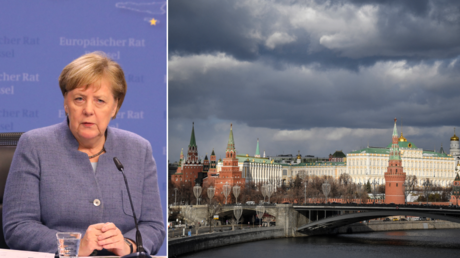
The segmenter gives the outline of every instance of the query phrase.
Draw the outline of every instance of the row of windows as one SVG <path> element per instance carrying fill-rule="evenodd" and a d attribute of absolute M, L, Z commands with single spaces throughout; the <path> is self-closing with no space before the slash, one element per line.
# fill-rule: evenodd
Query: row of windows
<path fill-rule="evenodd" d="M 404 160 L 403 158 L 402 162 L 403 166 L 414 167 L 425 167 L 446 168 L 453 167 L 454 163 L 450 162 L 442 161 L 426 161 L 422 162 L 413 160 Z M 388 159 L 382 160 L 384 159 L 360 159 L 356 160 L 350 159 L 350 166 L 354 166 L 377 165 L 383 165 L 388 163 Z"/>

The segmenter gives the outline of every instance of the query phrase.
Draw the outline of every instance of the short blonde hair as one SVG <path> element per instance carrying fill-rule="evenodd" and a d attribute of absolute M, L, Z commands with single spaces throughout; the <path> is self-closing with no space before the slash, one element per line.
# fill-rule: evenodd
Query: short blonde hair
<path fill-rule="evenodd" d="M 107 57 L 107 55 L 103 52 L 98 51 L 86 54 L 76 59 L 70 63 L 64 68 L 59 77 L 59 85 L 64 97 L 68 92 L 80 87 L 87 89 L 90 85 L 103 78 L 107 79 L 111 84 L 112 93 L 114 97 L 118 102 L 117 109 L 112 119 L 115 118 L 122 104 L 126 94 L 127 86 L 123 70 L 119 64 Z"/>

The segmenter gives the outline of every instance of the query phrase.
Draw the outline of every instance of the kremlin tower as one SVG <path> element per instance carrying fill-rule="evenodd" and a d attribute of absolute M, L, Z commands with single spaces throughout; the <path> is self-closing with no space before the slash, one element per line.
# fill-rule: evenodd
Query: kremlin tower
<path fill-rule="evenodd" d="M 390 149 L 389 160 L 389 164 L 387 168 L 387 172 L 385 174 L 385 203 L 388 204 L 392 203 L 397 204 L 405 204 L 404 186 L 406 175 L 403 170 L 398 141 L 399 141 L 396 122 L 396 117 L 395 119 L 394 128 L 392 136 L 392 144 Z"/>
<path fill-rule="evenodd" d="M 209 177 L 216 174 L 217 173 L 216 164 L 217 166 L 215 151 L 214 153 L 214 149 L 213 148 L 210 158 L 210 165 L 208 173 L 208 177 Z"/>
<path fill-rule="evenodd" d="M 238 163 L 238 159 L 236 157 L 236 152 L 234 140 L 233 136 L 232 125 L 230 127 L 230 132 L 226 151 L 225 156 L 221 170 L 218 176 L 213 176 L 209 177 L 204 180 L 207 183 L 202 183 L 205 185 L 210 185 L 214 184 L 216 196 L 222 195 L 223 189 L 223 185 L 227 184 L 231 186 L 238 185 L 243 188 L 244 187 L 245 179 L 242 178 L 242 171 L 240 171 Z M 212 166 L 211 164 L 210 172 L 211 172 Z"/>
<path fill-rule="evenodd" d="M 202 172 L 207 174 L 210 168 L 210 165 L 207 154 L 206 155 L 203 162 L 203 170 Z"/>
<path fill-rule="evenodd" d="M 188 146 L 187 160 L 184 160 L 183 151 L 181 151 L 180 161 L 181 161 L 179 166 L 175 174 L 171 176 L 171 180 L 176 184 L 184 182 L 191 183 L 193 187 L 197 178 L 199 173 L 203 171 L 203 165 L 199 159 L 194 130 L 194 124 L 192 124 L 192 130 L 191 134 L 190 143 Z"/>

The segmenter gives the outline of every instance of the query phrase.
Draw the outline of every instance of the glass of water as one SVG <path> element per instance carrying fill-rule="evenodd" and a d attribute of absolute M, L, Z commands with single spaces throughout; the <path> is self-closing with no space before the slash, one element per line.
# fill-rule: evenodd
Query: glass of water
<path fill-rule="evenodd" d="M 56 232 L 59 257 L 75 258 L 78 257 L 79 247 L 81 238 L 81 234 L 77 232 L 59 232 L 61 233 L 57 233 Z"/>

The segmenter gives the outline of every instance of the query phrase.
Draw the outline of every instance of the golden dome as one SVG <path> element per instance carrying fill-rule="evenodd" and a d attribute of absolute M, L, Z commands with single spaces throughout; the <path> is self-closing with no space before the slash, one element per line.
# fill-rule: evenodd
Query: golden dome
<path fill-rule="evenodd" d="M 456 137 L 455 131 L 455 127 L 454 129 L 454 136 L 450 138 L 452 139 L 449 140 L 454 141 L 459 141 L 459 137 L 457 135 Z"/>
<path fill-rule="evenodd" d="M 399 142 L 407 142 L 407 139 L 404 137 L 402 132 L 401 131 L 401 136 L 399 138 Z"/>
<path fill-rule="evenodd" d="M 453 138 L 452 136 L 450 140 L 453 141 L 459 141 L 459 137 L 454 134 Z"/>

